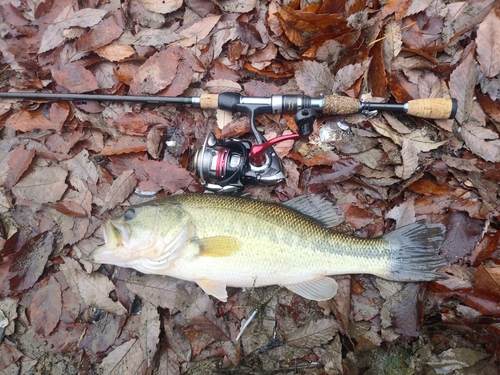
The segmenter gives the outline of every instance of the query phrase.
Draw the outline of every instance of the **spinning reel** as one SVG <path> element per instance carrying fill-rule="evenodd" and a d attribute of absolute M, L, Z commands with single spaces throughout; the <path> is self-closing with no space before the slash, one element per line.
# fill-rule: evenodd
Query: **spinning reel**
<path fill-rule="evenodd" d="M 283 135 L 267 141 L 256 129 L 252 117 L 250 125 L 258 143 L 253 145 L 249 140 L 229 139 L 218 139 L 211 131 L 206 137 L 202 147 L 197 152 L 194 159 L 194 169 L 199 182 L 205 189 L 217 192 L 233 192 L 243 189 L 244 185 L 258 183 L 266 185 L 276 184 L 285 178 L 282 169 L 281 161 L 272 146 L 283 141 L 309 136 L 313 130 L 313 124 L 316 117 L 316 112 L 310 108 L 299 110 L 294 118 L 298 129 L 298 134 Z"/>

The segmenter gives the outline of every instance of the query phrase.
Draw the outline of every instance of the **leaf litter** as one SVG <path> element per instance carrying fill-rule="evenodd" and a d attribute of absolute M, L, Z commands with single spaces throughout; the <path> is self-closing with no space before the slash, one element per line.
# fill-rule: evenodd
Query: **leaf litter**
<path fill-rule="evenodd" d="M 13 90 L 110 94 L 195 95 L 228 91 L 257 96 L 297 93 L 316 96 L 338 94 L 376 101 L 402 102 L 427 97 L 457 97 L 457 119 L 430 121 L 392 113 L 317 118 L 313 136 L 278 148 L 288 177 L 279 186 L 246 188 L 253 195 L 279 202 L 304 193 L 323 193 L 336 200 L 346 220 L 334 228 L 349 235 L 374 236 L 421 219 L 445 223 L 448 232 L 442 251 L 448 262 L 448 279 L 424 284 L 397 284 L 361 274 L 339 279 L 339 293 L 333 300 L 314 304 L 279 288 L 231 290 L 227 304 L 213 299 L 189 282 L 88 263 L 86 256 L 101 241 L 100 221 L 123 205 L 145 202 L 157 193 L 201 192 L 188 161 L 209 130 L 218 135 L 240 137 L 249 132 L 248 117 L 187 107 L 85 102 L 3 101 L 0 108 L 0 245 L 0 311 L 8 319 L 0 343 L 0 371 L 7 373 L 36 373 L 42 366 L 51 373 L 165 373 L 170 374 L 277 373 L 338 374 L 349 373 L 498 373 L 498 320 L 500 316 L 499 184 L 500 55 L 498 27 L 500 13 L 495 1 L 388 1 L 382 4 L 359 1 L 177 1 L 138 0 L 124 3 L 85 1 L 77 5 L 67 1 L 3 4 L 0 10 L 2 25 L 0 82 L 3 91 Z M 296 131 L 290 116 L 265 115 L 257 118 L 268 137 Z"/>

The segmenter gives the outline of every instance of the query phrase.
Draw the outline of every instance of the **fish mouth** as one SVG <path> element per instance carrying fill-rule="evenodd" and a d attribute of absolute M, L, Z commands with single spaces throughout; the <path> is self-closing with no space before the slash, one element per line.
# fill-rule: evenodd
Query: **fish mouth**
<path fill-rule="evenodd" d="M 125 226 L 115 223 L 110 219 L 103 221 L 102 228 L 105 244 L 94 249 L 89 255 L 90 260 L 97 263 L 106 263 L 116 257 L 116 251 L 127 243 L 130 235 L 129 229 Z"/>

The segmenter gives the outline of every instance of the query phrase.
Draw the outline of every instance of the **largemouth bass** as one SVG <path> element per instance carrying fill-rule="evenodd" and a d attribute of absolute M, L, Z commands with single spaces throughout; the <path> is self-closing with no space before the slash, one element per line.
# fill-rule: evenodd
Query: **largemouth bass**
<path fill-rule="evenodd" d="M 166 197 L 126 209 L 121 216 L 105 221 L 102 227 L 106 244 L 95 249 L 90 255 L 91 261 L 133 268 L 143 273 L 164 275 L 195 282 L 207 293 L 223 301 L 227 300 L 226 286 L 239 287 L 252 287 L 280 285 L 308 299 L 319 301 L 331 299 L 337 292 L 337 283 L 328 275 L 369 273 L 386 279 L 398 281 L 425 281 L 437 279 L 444 275 L 435 271 L 447 263 L 437 254 L 446 229 L 442 224 L 434 224 L 421 221 L 401 228 L 377 238 L 363 239 L 339 234 L 326 227 L 323 223 L 332 221 L 331 202 L 320 196 L 303 196 L 283 204 L 265 203 L 248 198 L 210 194 L 186 194 Z M 305 211 L 308 215 L 301 213 L 297 209 Z"/>

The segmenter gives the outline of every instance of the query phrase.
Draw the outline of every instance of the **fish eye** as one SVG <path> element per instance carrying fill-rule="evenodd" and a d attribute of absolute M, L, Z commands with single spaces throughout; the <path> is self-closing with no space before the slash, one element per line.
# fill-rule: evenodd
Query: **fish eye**
<path fill-rule="evenodd" d="M 134 208 L 130 208 L 125 211 L 124 216 L 125 220 L 128 221 L 134 219 L 136 215 L 136 212 Z"/>

